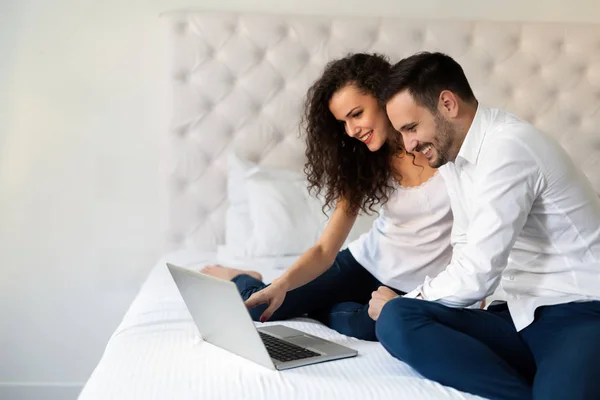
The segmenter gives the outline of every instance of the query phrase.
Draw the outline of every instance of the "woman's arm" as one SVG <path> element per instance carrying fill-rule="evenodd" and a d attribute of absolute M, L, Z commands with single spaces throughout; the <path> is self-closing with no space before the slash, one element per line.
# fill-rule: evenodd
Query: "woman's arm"
<path fill-rule="evenodd" d="M 321 236 L 314 246 L 309 249 L 281 276 L 275 280 L 289 291 L 306 284 L 312 281 L 326 271 L 333 263 L 338 253 L 348 236 L 357 218 L 357 213 L 347 213 L 348 203 L 344 200 L 338 200 L 336 207 L 330 220 Z"/>
<path fill-rule="evenodd" d="M 269 304 L 260 318 L 261 323 L 265 321 L 280 307 L 284 300 L 287 292 L 310 282 L 326 271 L 333 263 L 337 254 L 347 237 L 357 217 L 357 213 L 347 213 L 347 201 L 338 200 L 333 214 L 323 233 L 315 245 L 305 252 L 294 265 L 289 268 L 283 275 L 273 281 L 271 285 L 251 295 L 245 303 L 249 309 L 261 304 Z"/>

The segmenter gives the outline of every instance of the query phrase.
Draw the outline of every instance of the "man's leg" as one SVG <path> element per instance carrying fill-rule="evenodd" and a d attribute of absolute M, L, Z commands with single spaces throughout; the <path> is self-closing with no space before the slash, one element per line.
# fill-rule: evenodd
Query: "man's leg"
<path fill-rule="evenodd" d="M 376 324 L 377 337 L 385 348 L 395 357 L 407 363 L 425 377 L 456 389 L 492 399 L 531 399 L 531 383 L 535 370 L 535 364 L 530 351 L 515 329 L 505 305 L 494 307 L 490 310 L 458 309 L 450 308 L 437 303 L 416 299 L 398 298 L 386 303 Z"/>
<path fill-rule="evenodd" d="M 338 303 L 348 301 L 362 302 L 366 291 L 369 296 L 373 289 L 372 281 L 376 279 L 358 263 L 351 254 L 349 250 L 343 250 L 338 254 L 334 263 L 328 270 L 311 282 L 287 293 L 285 300 L 278 310 L 273 313 L 270 320 L 282 320 L 307 315 L 312 316 L 312 314 L 323 315 L 322 310 L 328 310 Z M 263 289 L 268 286 L 261 281 L 248 275 L 240 275 L 232 279 L 237 286 L 243 299 L 247 300 L 252 294 Z M 267 306 L 261 305 L 250 310 L 251 317 L 257 322 Z"/>
<path fill-rule="evenodd" d="M 537 372 L 535 376 L 533 387 L 533 398 L 547 400 L 558 399 L 583 400 L 600 398 L 600 302 L 583 302 L 541 307 L 536 311 L 536 320 L 529 326 L 522 331 L 522 336 L 528 344 L 533 354 L 537 364 Z"/>

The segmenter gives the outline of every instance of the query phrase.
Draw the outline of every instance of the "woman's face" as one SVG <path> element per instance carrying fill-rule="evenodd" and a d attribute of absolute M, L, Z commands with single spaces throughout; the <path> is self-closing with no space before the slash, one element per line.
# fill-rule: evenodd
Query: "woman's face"
<path fill-rule="evenodd" d="M 370 151 L 374 152 L 380 149 L 387 140 L 387 135 L 390 130 L 390 124 L 385 112 L 379 105 L 377 100 L 374 96 L 361 92 L 354 84 L 348 84 L 334 93 L 329 103 L 329 108 L 331 112 L 338 121 L 342 123 L 348 136 L 357 139 L 366 145 Z"/>

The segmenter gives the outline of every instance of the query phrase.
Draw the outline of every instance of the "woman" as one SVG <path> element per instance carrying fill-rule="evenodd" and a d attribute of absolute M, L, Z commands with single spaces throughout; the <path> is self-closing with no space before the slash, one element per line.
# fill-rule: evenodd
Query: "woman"
<path fill-rule="evenodd" d="M 451 257 L 450 236 L 452 217 L 449 201 L 443 179 L 429 164 L 422 154 L 409 154 L 404 151 L 399 134 L 394 130 L 376 96 L 377 90 L 390 67 L 389 62 L 380 55 L 355 54 L 327 64 L 322 76 L 309 89 L 305 106 L 305 123 L 307 151 L 306 173 L 311 187 L 317 194 L 324 193 L 325 207 L 335 206 L 332 217 L 318 242 L 303 254 L 295 264 L 269 285 L 264 284 L 259 273 L 217 266 L 206 267 L 202 272 L 235 282 L 254 320 L 281 320 L 305 315 L 319 320 L 340 333 L 366 340 L 376 340 L 375 323 L 368 314 L 368 306 L 372 293 L 383 285 L 388 286 L 387 293 L 393 295 L 409 292 L 423 282 L 426 275 L 435 276 L 445 268 Z M 383 206 L 370 231 L 340 251 L 360 211 L 373 212 L 376 206 Z"/>

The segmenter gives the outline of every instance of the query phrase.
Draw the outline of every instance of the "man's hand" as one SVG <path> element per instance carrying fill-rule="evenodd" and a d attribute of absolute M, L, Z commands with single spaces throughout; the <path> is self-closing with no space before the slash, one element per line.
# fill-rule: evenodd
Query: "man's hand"
<path fill-rule="evenodd" d="M 389 288 L 384 286 L 380 286 L 377 291 L 373 291 L 371 300 L 369 301 L 369 305 L 368 314 L 373 320 L 377 320 L 379 316 L 384 305 L 389 301 L 399 296 L 398 294 Z"/>

